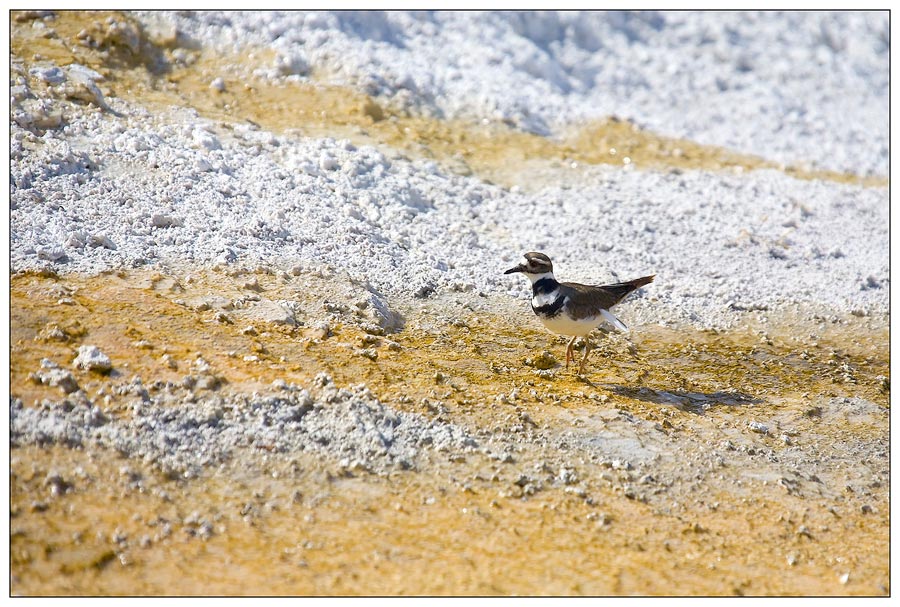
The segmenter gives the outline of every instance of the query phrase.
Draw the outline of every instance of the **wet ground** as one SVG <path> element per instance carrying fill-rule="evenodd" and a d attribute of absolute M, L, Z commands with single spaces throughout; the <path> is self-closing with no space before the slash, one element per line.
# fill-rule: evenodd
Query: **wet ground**
<path fill-rule="evenodd" d="M 83 396 L 118 423 L 127 424 L 141 398 L 129 389 L 137 375 L 150 396 L 176 391 L 175 405 L 189 408 L 213 395 L 277 392 L 278 384 L 312 385 L 323 371 L 339 386 L 363 383 L 387 407 L 463 428 L 475 445 L 427 452 L 411 469 L 342 462 L 338 457 L 284 452 L 261 443 L 235 449 L 229 460 L 187 479 L 168 473 L 147 456 L 142 460 L 89 441 L 73 449 L 54 441 L 13 440 L 11 471 L 11 556 L 15 594 L 197 593 L 350 594 L 884 594 L 888 592 L 888 363 L 885 328 L 872 319 L 812 319 L 785 327 L 717 333 L 646 326 L 600 343 L 583 378 L 560 365 L 566 343 L 544 332 L 525 307 L 501 311 L 475 294 L 404 310 L 404 329 L 378 336 L 359 308 L 335 309 L 328 290 L 352 301 L 353 286 L 331 279 L 262 271 L 181 275 L 125 271 L 93 277 L 18 275 L 12 280 L 12 394 L 28 406 L 63 407 L 81 397 L 30 378 L 45 357 L 69 369 L 80 344 L 97 345 L 114 363 L 110 374 L 72 370 Z M 297 327 L 260 321 L 267 301 L 297 301 Z M 201 356 L 219 381 L 185 383 Z"/>

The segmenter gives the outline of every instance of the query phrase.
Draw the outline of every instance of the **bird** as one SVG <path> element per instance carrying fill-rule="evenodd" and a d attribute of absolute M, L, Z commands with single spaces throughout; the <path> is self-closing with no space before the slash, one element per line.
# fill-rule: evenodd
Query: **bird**
<path fill-rule="evenodd" d="M 523 273 L 531 281 L 533 293 L 531 301 L 532 309 L 544 326 L 551 332 L 572 337 L 566 351 L 566 369 L 574 359 L 573 345 L 577 337 L 585 338 L 585 350 L 579 366 L 579 375 L 583 375 L 585 364 L 592 346 L 587 337 L 590 332 L 606 323 L 619 331 L 627 331 L 627 326 L 609 310 L 630 293 L 654 280 L 655 274 L 623 282 L 604 285 L 588 285 L 571 282 L 560 282 L 555 278 L 551 260 L 546 254 L 539 252 L 527 252 L 524 256 L 527 261 L 507 270 L 503 274 Z"/>

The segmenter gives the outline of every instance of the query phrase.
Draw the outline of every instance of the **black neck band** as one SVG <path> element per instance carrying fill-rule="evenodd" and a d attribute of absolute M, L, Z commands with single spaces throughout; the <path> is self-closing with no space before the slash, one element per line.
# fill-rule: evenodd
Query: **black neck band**
<path fill-rule="evenodd" d="M 533 294 L 536 295 L 550 293 L 556 290 L 559 285 L 558 281 L 552 277 L 544 277 L 533 283 Z"/>

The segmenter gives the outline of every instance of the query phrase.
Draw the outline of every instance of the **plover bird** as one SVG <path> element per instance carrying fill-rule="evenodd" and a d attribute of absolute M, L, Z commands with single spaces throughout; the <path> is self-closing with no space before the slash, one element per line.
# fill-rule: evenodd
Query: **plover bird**
<path fill-rule="evenodd" d="M 583 375 L 585 363 L 592 346 L 587 337 L 590 332 L 605 323 L 620 331 L 627 331 L 627 327 L 614 315 L 610 312 L 611 308 L 636 289 L 653 281 L 655 275 L 647 276 L 624 282 L 597 286 L 557 281 L 553 273 L 552 262 L 548 256 L 539 252 L 529 252 L 524 255 L 527 261 L 507 270 L 503 274 L 522 273 L 532 282 L 533 296 L 531 302 L 533 311 L 548 330 L 557 334 L 572 336 L 566 351 L 566 369 L 573 358 L 573 344 L 577 337 L 585 338 L 586 345 L 578 373 Z"/>

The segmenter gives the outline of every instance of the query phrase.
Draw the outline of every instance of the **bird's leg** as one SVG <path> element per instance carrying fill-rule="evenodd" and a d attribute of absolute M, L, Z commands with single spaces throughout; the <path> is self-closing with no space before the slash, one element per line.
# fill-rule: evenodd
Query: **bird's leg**
<path fill-rule="evenodd" d="M 584 375 L 584 370 L 585 364 L 592 346 L 591 341 L 587 338 L 585 338 L 585 348 L 583 356 L 580 364 L 579 371 L 579 375 Z"/>
<path fill-rule="evenodd" d="M 566 368 L 568 368 L 570 360 L 574 362 L 573 345 L 577 337 L 578 336 L 573 336 L 569 343 L 567 347 L 566 354 Z"/>

